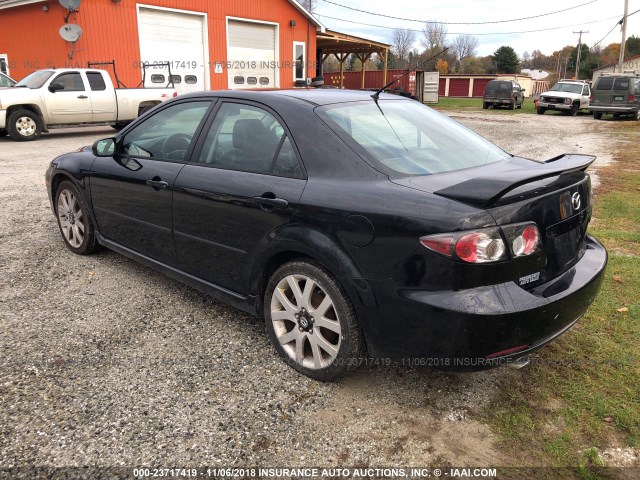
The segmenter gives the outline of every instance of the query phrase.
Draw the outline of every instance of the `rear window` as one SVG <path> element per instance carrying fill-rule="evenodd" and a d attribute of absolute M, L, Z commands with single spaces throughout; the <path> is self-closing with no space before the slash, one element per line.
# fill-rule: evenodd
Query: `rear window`
<path fill-rule="evenodd" d="M 629 90 L 630 80 L 629 78 L 618 78 L 614 80 L 614 85 L 613 89 L 616 90 Z"/>
<path fill-rule="evenodd" d="M 601 77 L 598 82 L 597 87 L 596 85 L 596 90 L 611 90 L 613 83 L 613 78 L 611 77 Z"/>
<path fill-rule="evenodd" d="M 467 128 L 443 115 L 415 101 L 379 101 L 379 106 L 373 100 L 369 101 L 330 105 L 316 110 L 320 117 L 340 136 L 358 152 L 371 161 L 372 165 L 387 174 L 422 175 L 441 173 L 488 164 L 511 157 L 507 153 Z"/>
<path fill-rule="evenodd" d="M 508 92 L 510 93 L 512 89 L 512 85 L 511 82 L 501 81 L 492 81 L 487 84 L 486 91 L 492 91 L 490 92 L 501 91 Z"/>

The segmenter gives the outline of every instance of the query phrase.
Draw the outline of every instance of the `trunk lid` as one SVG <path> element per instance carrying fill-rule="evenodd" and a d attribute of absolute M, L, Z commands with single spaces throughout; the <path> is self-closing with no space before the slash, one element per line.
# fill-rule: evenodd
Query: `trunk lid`
<path fill-rule="evenodd" d="M 506 161 L 493 164 L 489 167 L 481 167 L 437 175 L 410 177 L 391 180 L 405 186 L 428 192 L 483 209 L 490 213 L 499 226 L 527 222 L 535 222 L 540 232 L 543 248 L 538 254 L 513 260 L 505 270 L 505 275 L 525 288 L 529 288 L 550 280 L 571 268 L 583 255 L 585 248 L 585 235 L 591 215 L 591 188 L 590 177 L 584 170 L 596 160 L 594 156 L 564 155 L 545 162 L 538 162 L 515 157 Z"/>

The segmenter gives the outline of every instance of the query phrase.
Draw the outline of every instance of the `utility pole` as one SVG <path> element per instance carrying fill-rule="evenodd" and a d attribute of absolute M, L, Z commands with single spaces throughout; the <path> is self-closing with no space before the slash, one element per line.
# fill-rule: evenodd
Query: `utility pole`
<path fill-rule="evenodd" d="M 623 70 L 624 55 L 625 53 L 626 33 L 627 22 L 628 10 L 628 0 L 625 0 L 624 12 L 624 16 L 620 22 L 618 23 L 622 25 L 622 39 L 620 49 L 619 66 L 619 70 L 621 74 Z"/>
<path fill-rule="evenodd" d="M 575 75 L 577 81 L 579 78 L 580 63 L 581 57 L 581 38 L 583 33 L 589 33 L 589 31 L 584 31 L 580 30 L 579 32 L 572 32 L 575 34 L 579 34 L 579 41 L 577 53 Z"/>

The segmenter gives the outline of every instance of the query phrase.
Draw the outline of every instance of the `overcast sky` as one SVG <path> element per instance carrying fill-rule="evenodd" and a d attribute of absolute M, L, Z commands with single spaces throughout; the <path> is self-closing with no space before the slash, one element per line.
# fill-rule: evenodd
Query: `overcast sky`
<path fill-rule="evenodd" d="M 502 45 L 508 45 L 514 48 L 519 55 L 537 49 L 549 55 L 567 45 L 578 45 L 578 35 L 573 31 L 590 31 L 583 35 L 583 42 L 590 46 L 602 39 L 622 17 L 624 12 L 624 0 L 541 0 L 526 2 L 519 2 L 511 0 L 352 0 L 331 0 L 339 4 L 380 14 L 424 21 L 432 19 L 444 22 L 474 22 L 508 20 L 544 14 L 580 5 L 585 5 L 562 12 L 531 19 L 484 25 L 448 25 L 449 39 L 460 33 L 476 35 L 479 41 L 478 56 L 489 55 Z M 391 19 L 355 11 L 331 4 L 324 0 L 313 0 L 315 13 L 327 28 L 384 42 L 390 44 L 393 27 L 421 30 L 421 23 Z M 640 36 L 640 11 L 628 19 L 627 36 Z M 603 46 L 622 40 L 620 26 L 616 26 L 602 42 Z M 640 9 L 640 0 L 629 0 L 629 14 Z M 509 32 L 519 32 L 542 29 L 550 30 L 527 33 L 504 33 Z M 386 28 L 363 25 L 354 22 L 378 25 Z M 418 48 L 421 33 L 416 33 Z"/>

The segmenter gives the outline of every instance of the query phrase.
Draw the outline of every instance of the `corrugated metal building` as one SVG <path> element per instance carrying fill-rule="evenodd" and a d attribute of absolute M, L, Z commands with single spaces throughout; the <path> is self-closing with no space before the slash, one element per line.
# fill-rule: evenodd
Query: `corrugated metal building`
<path fill-rule="evenodd" d="M 292 87 L 296 81 L 316 76 L 316 32 L 325 30 L 296 0 L 142 0 L 81 0 L 75 12 L 63 8 L 57 0 L 0 0 L 0 67 L 18 80 L 37 69 L 55 67 L 85 68 L 87 63 L 115 60 L 119 79 L 128 86 L 136 86 L 143 78 L 142 66 L 168 62 L 177 88 L 183 92 L 207 89 Z M 169 81 L 168 67 L 164 65 L 147 69 L 145 84 L 160 85 Z M 60 28 L 70 24 L 78 24 L 82 29 L 82 34 L 75 44 L 61 39 Z M 65 5 L 74 4 L 69 0 L 64 0 Z"/>
<path fill-rule="evenodd" d="M 621 72 L 626 73 L 640 73 L 640 55 L 636 55 L 628 58 L 623 63 L 621 69 L 618 63 L 598 68 L 593 70 L 593 75 L 592 80 L 593 84 L 603 73 L 617 73 Z"/>

